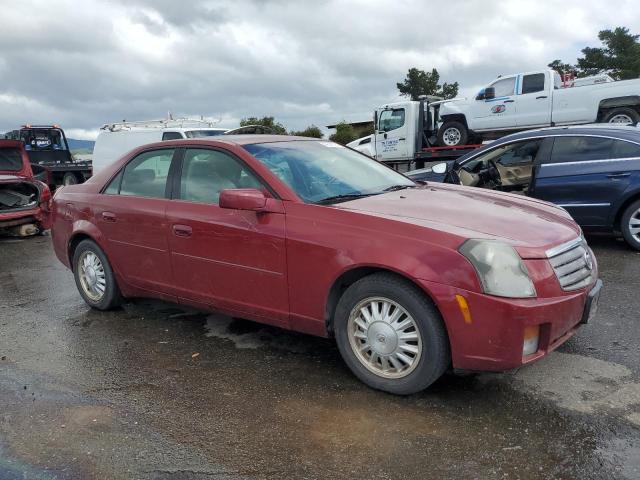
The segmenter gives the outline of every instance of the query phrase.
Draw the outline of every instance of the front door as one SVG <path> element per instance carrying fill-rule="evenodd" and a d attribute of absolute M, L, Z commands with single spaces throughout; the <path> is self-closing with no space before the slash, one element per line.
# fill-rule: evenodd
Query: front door
<path fill-rule="evenodd" d="M 98 198 L 99 203 L 96 207 L 97 222 L 106 239 L 108 254 L 112 265 L 117 266 L 119 272 L 131 285 L 151 291 L 170 295 L 172 288 L 172 278 L 167 238 L 167 223 L 165 212 L 168 203 L 167 194 L 167 179 L 175 149 L 161 149 L 144 152 L 133 158 L 115 178 Z"/>
<path fill-rule="evenodd" d="M 612 206 L 623 194 L 629 185 L 631 175 L 629 159 L 640 156 L 640 147 L 632 143 L 610 138 L 589 136 L 564 136 L 555 138 L 550 160 L 539 167 L 535 184 L 535 197 L 552 202 L 565 208 L 581 226 L 605 226 L 609 223 Z"/>
<path fill-rule="evenodd" d="M 376 142 L 376 160 L 383 161 L 406 160 L 408 155 L 407 114 L 406 108 L 402 107 L 381 110 L 378 119 L 378 129 L 375 136 Z"/>
<path fill-rule="evenodd" d="M 169 228 L 169 243 L 176 290 L 180 298 L 190 303 L 206 304 L 218 309 L 242 313 L 276 325 L 284 326 L 288 324 L 288 298 L 285 247 L 285 221 L 284 214 L 223 209 L 218 206 L 220 192 L 225 189 L 238 188 L 257 188 L 267 191 L 260 180 L 239 159 L 221 150 L 192 148 L 185 151 L 179 182 L 175 183 L 174 197 L 167 209 Z"/>
<path fill-rule="evenodd" d="M 477 99 L 473 101 L 471 108 L 471 121 L 469 125 L 472 130 L 491 130 L 508 127 L 515 127 L 516 123 L 516 76 L 511 76 L 498 79 L 488 86 L 495 88 L 495 97 L 491 99 Z"/>

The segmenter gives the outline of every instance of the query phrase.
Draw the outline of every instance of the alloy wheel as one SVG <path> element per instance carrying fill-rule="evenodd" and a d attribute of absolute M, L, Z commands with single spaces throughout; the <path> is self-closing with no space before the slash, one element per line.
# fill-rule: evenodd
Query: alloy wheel
<path fill-rule="evenodd" d="M 617 114 L 610 118 L 608 123 L 627 124 L 632 124 L 633 120 L 630 116 L 626 114 L 620 113 L 621 114 Z"/>
<path fill-rule="evenodd" d="M 78 261 L 79 277 L 83 291 L 93 302 L 99 302 L 105 294 L 106 286 L 106 276 L 104 268 L 100 259 L 94 252 L 90 251 L 83 252 Z"/>
<path fill-rule="evenodd" d="M 381 377 L 395 379 L 406 377 L 416 368 L 421 358 L 423 345 L 420 332 L 414 319 L 401 305 L 389 299 L 382 297 L 370 297 L 361 301 L 352 309 L 348 321 L 348 335 L 350 346 L 361 364 L 373 373 Z"/>
<path fill-rule="evenodd" d="M 629 231 L 632 236 L 640 243 L 640 209 L 637 209 L 631 216 L 629 220 Z"/>

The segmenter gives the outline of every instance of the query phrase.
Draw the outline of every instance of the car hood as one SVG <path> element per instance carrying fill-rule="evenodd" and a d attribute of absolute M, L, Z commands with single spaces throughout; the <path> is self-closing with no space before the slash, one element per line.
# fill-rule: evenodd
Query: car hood
<path fill-rule="evenodd" d="M 503 241 L 514 246 L 522 258 L 546 258 L 546 250 L 577 238 L 581 235 L 581 230 L 566 211 L 549 203 L 519 195 L 498 192 L 477 188 L 443 184 L 428 184 L 421 187 L 372 196 L 338 204 L 334 207 L 444 231 L 460 237 L 460 243 L 469 238 L 484 238 Z"/>

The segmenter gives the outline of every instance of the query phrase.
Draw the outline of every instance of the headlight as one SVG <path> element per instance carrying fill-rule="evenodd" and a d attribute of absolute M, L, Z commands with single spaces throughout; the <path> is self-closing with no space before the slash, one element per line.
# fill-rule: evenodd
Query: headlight
<path fill-rule="evenodd" d="M 515 298 L 536 297 L 536 292 L 527 270 L 517 252 L 509 245 L 497 241 L 470 239 L 461 246 L 459 251 L 472 263 L 479 277 L 484 293 L 497 296 Z"/>

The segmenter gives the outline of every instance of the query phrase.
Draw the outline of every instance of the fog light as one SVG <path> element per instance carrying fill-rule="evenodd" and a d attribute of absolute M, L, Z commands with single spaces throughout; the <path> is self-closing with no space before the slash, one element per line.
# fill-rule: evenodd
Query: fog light
<path fill-rule="evenodd" d="M 524 333 L 523 352 L 523 356 L 531 355 L 537 352 L 539 344 L 539 324 L 534 326 L 529 326 L 525 327 Z"/>

